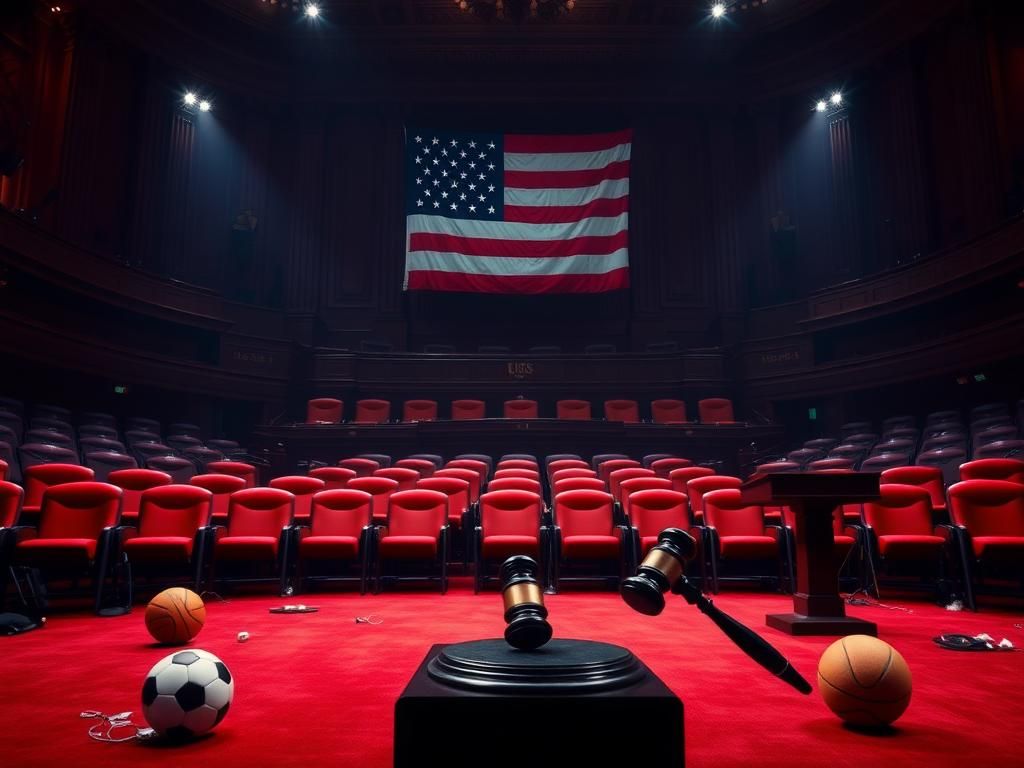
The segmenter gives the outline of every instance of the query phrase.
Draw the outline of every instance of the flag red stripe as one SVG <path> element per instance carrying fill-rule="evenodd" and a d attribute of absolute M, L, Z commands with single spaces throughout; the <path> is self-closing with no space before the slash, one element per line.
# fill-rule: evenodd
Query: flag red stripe
<path fill-rule="evenodd" d="M 504 153 L 556 153 L 587 152 L 603 150 L 631 142 L 632 134 L 631 129 L 608 133 L 577 135 L 525 135 L 509 134 L 504 137 Z"/>
<path fill-rule="evenodd" d="M 628 268 L 623 268 L 603 274 L 578 274 L 527 276 L 496 276 L 434 271 L 411 271 L 408 276 L 408 289 L 467 292 L 534 294 L 558 292 L 565 293 L 594 293 L 626 288 L 629 284 Z"/>
<path fill-rule="evenodd" d="M 574 188 L 594 186 L 605 180 L 625 179 L 629 177 L 630 165 L 629 160 L 612 163 L 602 168 L 584 170 L 531 172 L 527 171 L 504 171 L 504 183 L 506 187 L 529 189 L 555 189 Z"/>
<path fill-rule="evenodd" d="M 609 254 L 628 246 L 628 232 L 624 230 L 610 236 L 588 236 L 559 240 L 514 240 L 475 238 L 427 233 L 411 233 L 409 237 L 409 251 L 428 251 L 460 253 L 469 256 L 495 256 L 533 258 L 549 258 L 582 255 L 596 255 Z"/>
<path fill-rule="evenodd" d="M 611 199 L 600 198 L 580 206 L 517 206 L 505 205 L 504 210 L 504 220 L 508 222 L 546 224 L 572 222 L 591 217 L 613 217 L 629 212 L 629 197 Z"/>

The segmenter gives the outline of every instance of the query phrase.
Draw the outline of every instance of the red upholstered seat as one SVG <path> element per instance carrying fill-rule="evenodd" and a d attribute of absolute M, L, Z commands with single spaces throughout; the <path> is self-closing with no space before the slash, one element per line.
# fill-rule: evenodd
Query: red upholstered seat
<path fill-rule="evenodd" d="M 382 579 L 382 561 L 395 559 L 412 560 L 432 560 L 438 568 L 442 594 L 447 589 L 448 523 L 448 497 L 442 492 L 424 489 L 395 492 L 391 497 L 387 529 L 382 529 L 377 548 L 377 586 L 379 590 Z"/>
<path fill-rule="evenodd" d="M 542 488 L 541 484 L 538 480 L 522 477 L 504 477 L 491 480 L 488 486 L 488 491 L 511 490 L 521 490 L 538 494 L 542 494 Z"/>
<path fill-rule="evenodd" d="M 147 567 L 155 563 L 164 566 L 175 563 L 185 567 L 192 566 L 191 576 L 195 587 L 199 589 L 204 563 L 202 558 L 193 559 L 193 555 L 201 545 L 203 532 L 210 523 L 213 494 L 208 490 L 194 485 L 167 485 L 150 488 L 142 492 L 137 525 L 134 531 L 130 530 L 122 548 L 132 565 Z"/>
<path fill-rule="evenodd" d="M 496 468 L 496 472 L 504 470 L 521 469 L 539 473 L 539 465 L 535 460 L 521 459 L 502 459 L 498 464 Z"/>
<path fill-rule="evenodd" d="M 471 399 L 458 399 L 451 402 L 451 416 L 452 420 L 472 420 L 485 418 L 486 413 L 486 405 L 484 401 Z"/>
<path fill-rule="evenodd" d="M 483 584 L 486 561 L 502 561 L 513 555 L 521 554 L 539 558 L 542 570 L 546 569 L 546 529 L 542 527 L 543 500 L 538 493 L 522 490 L 493 490 L 481 496 L 477 540 L 477 575 L 476 584 L 477 590 Z M 546 571 L 542 580 L 546 582 Z"/>
<path fill-rule="evenodd" d="M 450 524 L 458 527 L 462 527 L 462 519 L 470 505 L 470 482 L 462 478 L 446 476 L 436 476 L 428 478 L 422 478 L 415 487 L 444 493 L 448 499 L 448 519 Z"/>
<path fill-rule="evenodd" d="M 509 400 L 504 402 L 503 413 L 504 418 L 533 419 L 538 418 L 539 412 L 537 401 L 525 399 Z"/>
<path fill-rule="evenodd" d="M 712 590 L 718 592 L 720 561 L 755 560 L 775 560 L 780 568 L 788 563 L 777 529 L 767 526 L 762 506 L 747 503 L 743 500 L 738 483 L 730 487 L 724 487 L 701 494 L 704 521 L 707 531 L 705 537 L 706 550 L 711 567 Z M 695 497 L 705 485 L 724 485 L 719 481 L 739 479 L 720 476 L 692 479 L 688 484 L 691 512 Z"/>
<path fill-rule="evenodd" d="M 354 559 L 359 556 L 360 540 L 357 536 L 340 536 L 321 535 L 303 538 L 300 543 L 300 558 L 317 559 Z"/>
<path fill-rule="evenodd" d="M 387 523 L 390 496 L 399 490 L 399 483 L 391 478 L 381 477 L 358 477 L 349 481 L 346 488 L 366 492 L 372 497 L 372 518 L 374 524 L 383 525 Z"/>
<path fill-rule="evenodd" d="M 216 555 L 218 560 L 255 561 L 276 559 L 278 552 L 279 536 L 225 536 L 217 541 Z"/>
<path fill-rule="evenodd" d="M 688 513 L 687 500 L 685 494 L 664 487 L 638 490 L 629 494 L 629 520 L 633 534 L 634 562 L 638 562 L 657 541 L 659 533 L 666 528 L 678 528 L 688 532 L 693 526 Z M 646 477 L 625 482 L 623 488 L 632 483 L 653 482 Z M 655 478 L 654 481 L 669 483 L 665 478 Z"/>
<path fill-rule="evenodd" d="M 391 403 L 387 400 L 375 399 L 362 399 L 357 402 L 354 423 L 382 423 L 387 422 L 390 418 Z"/>
<path fill-rule="evenodd" d="M 611 559 L 618 558 L 620 554 L 621 537 L 613 535 L 574 535 L 562 537 L 562 557 L 568 559 Z"/>
<path fill-rule="evenodd" d="M 433 477 L 438 478 L 454 478 L 462 480 L 467 483 L 469 490 L 469 503 L 474 504 L 479 499 L 481 483 L 480 474 L 475 470 L 462 467 L 445 467 L 435 472 Z"/>
<path fill-rule="evenodd" d="M 274 488 L 249 488 L 233 493 L 230 500 L 226 533 L 216 539 L 214 550 L 214 562 L 245 562 L 254 564 L 261 563 L 276 570 L 282 591 L 286 587 L 288 568 L 288 548 L 286 544 L 289 530 L 293 523 L 294 496 L 285 490 Z"/>
<path fill-rule="evenodd" d="M 941 468 L 930 466 L 906 466 L 887 469 L 881 473 L 881 484 L 897 484 L 918 486 L 928 490 L 933 510 L 946 510 L 945 488 Z"/>
<path fill-rule="evenodd" d="M 309 471 L 308 476 L 324 481 L 324 490 L 331 490 L 342 489 L 346 487 L 348 482 L 357 476 L 356 472 L 351 469 L 343 467 L 318 467 Z"/>
<path fill-rule="evenodd" d="M 352 457 L 339 460 L 336 466 L 354 471 L 357 477 L 367 477 L 372 476 L 375 471 L 381 468 L 380 462 L 372 459 L 359 457 Z"/>
<path fill-rule="evenodd" d="M 35 518 L 39 513 L 44 493 L 50 487 L 72 482 L 82 482 L 92 480 L 94 476 L 93 470 L 86 467 L 69 464 L 51 463 L 32 466 L 24 469 L 22 483 L 24 489 L 23 514 L 27 517 L 31 517 L 31 522 L 35 522 Z"/>
<path fill-rule="evenodd" d="M 918 535 L 890 534 L 878 537 L 878 549 L 883 557 L 898 557 L 906 559 L 925 559 L 934 556 L 935 552 L 943 547 L 945 543 L 945 539 L 939 536 L 922 534 Z"/>
<path fill-rule="evenodd" d="M 521 554 L 536 558 L 540 557 L 538 536 L 518 535 L 494 535 L 487 538 L 482 545 L 482 556 L 487 559 L 503 561 L 509 557 Z"/>
<path fill-rule="evenodd" d="M 323 397 L 325 398 L 315 398 L 308 401 L 306 421 L 307 424 L 335 424 L 341 421 L 343 414 L 344 405 L 343 401 L 337 399 Z"/>
<path fill-rule="evenodd" d="M 509 478 L 526 478 L 538 481 L 540 480 L 540 474 L 537 469 L 515 468 L 498 468 L 494 474 L 494 479 Z"/>
<path fill-rule="evenodd" d="M 654 470 L 640 467 L 627 467 L 612 471 L 608 476 L 608 489 L 615 500 L 622 504 L 620 488 L 621 483 L 628 480 L 636 478 L 656 478 Z"/>
<path fill-rule="evenodd" d="M 304 524 L 309 520 L 313 496 L 317 493 L 326 489 L 326 482 L 318 477 L 302 476 L 284 476 L 271 480 L 268 487 L 286 490 L 294 496 L 294 517 L 296 524 Z"/>
<path fill-rule="evenodd" d="M 761 535 L 757 536 L 736 535 L 721 539 L 720 556 L 724 558 L 755 559 L 769 559 L 777 556 L 778 550 L 778 540 L 774 537 Z"/>
<path fill-rule="evenodd" d="M 570 399 L 556 401 L 556 416 L 559 419 L 572 420 L 589 420 L 591 417 L 591 407 L 589 401 Z"/>
<path fill-rule="evenodd" d="M 402 420 L 406 422 L 433 421 L 437 419 L 437 402 L 433 400 L 417 399 L 404 401 Z"/>
<path fill-rule="evenodd" d="M 597 471 L 585 466 L 571 466 L 569 467 L 562 467 L 553 469 L 549 469 L 549 477 L 551 484 L 556 483 L 562 480 L 573 478 L 590 478 L 599 479 Z"/>
<path fill-rule="evenodd" d="M 976 558 L 981 559 L 987 557 L 1004 559 L 1008 562 L 1018 560 L 1024 556 L 1024 536 L 974 536 L 971 540 L 972 549 Z"/>
<path fill-rule="evenodd" d="M 619 399 L 613 399 L 604 401 L 604 412 L 606 421 L 620 421 L 626 423 L 635 423 L 639 422 L 639 407 L 637 401 L 633 400 Z"/>
<path fill-rule="evenodd" d="M 697 467 L 690 466 L 671 470 L 668 475 L 671 482 L 673 490 L 685 493 L 687 492 L 687 483 L 691 480 L 697 478 L 715 475 L 714 470 L 706 467 Z"/>
<path fill-rule="evenodd" d="M 320 491 L 313 497 L 308 527 L 301 528 L 298 550 L 300 569 L 304 581 L 314 578 L 341 579 L 342 568 L 352 561 L 359 562 L 359 578 L 361 592 L 365 592 L 373 531 L 371 527 L 373 498 L 369 493 L 355 489 L 346 488 Z M 315 562 L 318 569 L 316 577 L 310 573 L 310 562 Z"/>
<path fill-rule="evenodd" d="M 710 492 L 726 489 L 738 489 L 743 482 L 737 477 L 711 474 L 692 478 L 686 482 L 686 491 L 688 498 L 691 516 L 696 524 L 703 524 L 703 500 L 705 495 Z"/>
<path fill-rule="evenodd" d="M 652 420 L 656 423 L 662 424 L 669 423 L 679 423 L 687 421 L 685 401 L 672 399 L 658 399 L 651 402 L 651 410 Z"/>
<path fill-rule="evenodd" d="M 598 464 L 596 468 L 598 473 L 598 477 L 608 484 L 611 473 L 621 469 L 632 468 L 636 468 L 643 469 L 641 462 L 633 459 L 625 458 L 617 458 L 603 461 Z"/>
<path fill-rule="evenodd" d="M 605 492 L 593 490 L 570 490 L 558 494 L 554 501 L 555 543 L 556 556 L 554 582 L 556 588 L 560 578 L 561 564 L 571 565 L 573 561 L 616 560 L 620 575 L 624 570 L 627 560 L 623 545 L 623 529 L 615 524 L 613 496 Z"/>
<path fill-rule="evenodd" d="M 1020 484 L 1024 484 L 1024 461 L 1010 458 L 988 458 L 979 459 L 965 463 L 960 466 L 960 480 L 969 480 L 986 479 L 1010 481 Z"/>
<path fill-rule="evenodd" d="M 159 537 L 152 537 L 128 539 L 124 544 L 124 550 L 128 554 L 130 562 L 141 558 L 147 561 L 190 561 L 194 546 L 194 541 L 193 537 L 177 536 L 167 536 Z"/>
<path fill-rule="evenodd" d="M 257 472 L 255 466 L 247 463 L 234 461 L 215 461 L 206 465 L 207 473 L 214 473 L 225 474 L 242 478 L 246 483 L 246 488 L 254 488 L 257 484 Z"/>
<path fill-rule="evenodd" d="M 645 476 L 624 480 L 619 485 L 618 499 L 623 512 L 628 517 L 630 513 L 633 494 L 646 490 L 672 490 L 671 481 L 665 478 Z"/>
<path fill-rule="evenodd" d="M 589 476 L 571 476 L 561 478 L 555 481 L 552 487 L 552 494 L 554 498 L 562 493 L 575 490 L 592 490 L 600 492 L 606 492 L 606 484 L 594 475 Z"/>
<path fill-rule="evenodd" d="M 0 481 L 0 531 L 14 527 L 20 512 L 24 493 L 20 485 L 7 481 Z"/>
<path fill-rule="evenodd" d="M 378 548 L 379 556 L 385 558 L 412 559 L 424 559 L 433 558 L 437 556 L 438 540 L 436 536 L 426 535 L 389 535 L 381 539 Z"/>
<path fill-rule="evenodd" d="M 231 494 L 245 488 L 245 480 L 235 476 L 216 474 L 203 474 L 194 476 L 189 481 L 190 485 L 196 486 L 210 491 L 212 495 L 211 524 L 216 525 L 226 525 Z"/>
<path fill-rule="evenodd" d="M 398 485 L 398 491 L 411 490 L 415 488 L 420 476 L 419 472 L 411 468 L 397 467 L 376 469 L 373 474 L 374 477 L 384 477 L 395 481 Z"/>
<path fill-rule="evenodd" d="M 698 408 L 699 418 L 701 423 L 734 423 L 735 419 L 732 401 L 725 398 L 708 398 L 698 401 Z"/>
<path fill-rule="evenodd" d="M 121 520 L 123 524 L 133 525 L 137 519 L 143 492 L 151 488 L 169 485 L 173 482 L 171 476 L 164 472 L 147 469 L 126 469 L 112 472 L 108 475 L 107 482 L 122 489 Z"/>
<path fill-rule="evenodd" d="M 657 476 L 668 479 L 672 470 L 694 466 L 693 462 L 689 459 L 674 457 L 658 459 L 650 463 L 650 468 L 654 470 Z"/>
<path fill-rule="evenodd" d="M 37 538 L 24 540 L 18 544 L 17 564 L 24 565 L 30 561 L 35 566 L 58 565 L 78 562 L 84 565 L 93 560 L 96 554 L 98 543 L 96 538 Z"/>
<path fill-rule="evenodd" d="M 437 468 L 433 462 L 426 459 L 407 458 L 395 461 L 394 468 L 415 470 L 420 478 L 426 478 L 432 476 Z"/>

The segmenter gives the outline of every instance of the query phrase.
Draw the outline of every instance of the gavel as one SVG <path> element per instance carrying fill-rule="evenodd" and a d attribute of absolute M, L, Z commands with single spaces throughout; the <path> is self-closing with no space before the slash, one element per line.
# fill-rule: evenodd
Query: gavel
<path fill-rule="evenodd" d="M 528 651 L 537 650 L 552 638 L 552 628 L 547 619 L 548 612 L 543 603 L 543 592 L 537 579 L 538 563 L 528 556 L 517 555 L 509 558 L 502 565 L 500 571 L 504 609 L 504 616 L 507 626 L 504 635 L 506 641 L 515 648 Z"/>

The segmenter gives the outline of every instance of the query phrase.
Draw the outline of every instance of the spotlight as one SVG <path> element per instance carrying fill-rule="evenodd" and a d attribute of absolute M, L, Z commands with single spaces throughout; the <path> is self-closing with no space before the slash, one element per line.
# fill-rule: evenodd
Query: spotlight
<path fill-rule="evenodd" d="M 815 110 L 818 112 L 823 112 L 827 109 L 827 104 L 825 100 L 818 100 L 815 106 Z"/>
<path fill-rule="evenodd" d="M 724 16 L 726 12 L 726 7 L 724 3 L 719 2 L 714 4 L 711 9 L 711 14 L 713 18 L 718 19 Z"/>
<path fill-rule="evenodd" d="M 830 100 L 833 105 L 838 106 L 842 103 L 843 99 L 842 95 L 838 90 L 831 95 Z"/>
<path fill-rule="evenodd" d="M 186 92 L 183 98 L 183 102 L 188 106 L 194 106 L 198 101 L 197 97 L 194 93 L 190 92 Z"/>
<path fill-rule="evenodd" d="M 319 6 L 313 3 L 310 3 L 305 6 L 304 11 L 305 14 L 308 18 L 313 19 L 318 18 L 320 14 L 320 10 Z"/>
<path fill-rule="evenodd" d="M 205 112 L 209 112 L 212 106 L 210 101 L 204 99 L 199 102 L 199 107 L 200 111 Z"/>

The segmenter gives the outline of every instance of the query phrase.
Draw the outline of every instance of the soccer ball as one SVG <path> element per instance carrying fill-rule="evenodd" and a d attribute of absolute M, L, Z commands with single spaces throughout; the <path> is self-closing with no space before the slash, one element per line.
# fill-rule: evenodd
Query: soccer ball
<path fill-rule="evenodd" d="M 199 649 L 187 649 L 169 655 L 160 660 L 148 673 L 142 689 L 143 715 L 152 728 L 159 734 L 178 739 L 196 736 L 210 730 L 224 718 L 232 701 L 234 685 L 231 673 L 223 662 L 213 654 Z"/>

